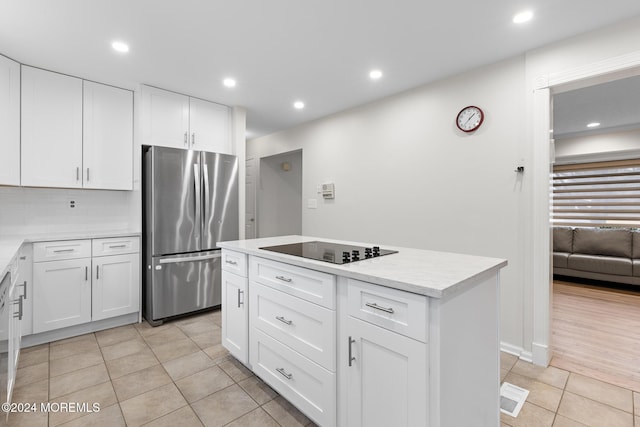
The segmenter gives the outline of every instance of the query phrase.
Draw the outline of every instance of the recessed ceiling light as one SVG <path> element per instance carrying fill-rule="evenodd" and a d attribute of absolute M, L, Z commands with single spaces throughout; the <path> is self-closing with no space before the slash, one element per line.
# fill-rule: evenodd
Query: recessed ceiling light
<path fill-rule="evenodd" d="M 376 80 L 381 78 L 383 74 L 381 70 L 376 69 L 371 71 L 370 70 L 369 76 L 372 80 Z"/>
<path fill-rule="evenodd" d="M 523 23 L 527 22 L 531 20 L 533 16 L 533 12 L 531 11 L 524 11 L 517 14 L 513 17 L 513 22 L 517 24 Z"/>
<path fill-rule="evenodd" d="M 295 109 L 303 109 L 305 106 L 304 102 L 300 101 L 295 101 L 293 105 Z"/>
<path fill-rule="evenodd" d="M 232 78 L 226 78 L 223 80 L 223 84 L 227 87 L 235 87 L 236 85 L 236 80 Z"/>
<path fill-rule="evenodd" d="M 600 123 L 598 122 L 592 122 L 588 124 L 587 125 L 588 128 L 592 128 L 600 126 Z"/>
<path fill-rule="evenodd" d="M 119 52 L 125 53 L 129 51 L 129 47 L 128 44 L 125 43 L 120 41 L 113 41 L 111 45 L 113 49 Z"/>

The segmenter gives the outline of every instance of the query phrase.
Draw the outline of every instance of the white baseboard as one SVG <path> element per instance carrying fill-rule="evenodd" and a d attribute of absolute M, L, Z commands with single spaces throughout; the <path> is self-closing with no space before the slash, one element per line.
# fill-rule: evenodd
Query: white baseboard
<path fill-rule="evenodd" d="M 500 351 L 508 353 L 516 356 L 520 359 L 529 362 L 533 362 L 533 353 L 526 351 L 521 347 L 515 346 L 509 343 L 501 342 L 500 345 Z"/>
<path fill-rule="evenodd" d="M 534 342 L 532 345 L 532 362 L 536 365 L 547 367 L 551 359 L 551 353 L 548 345 L 539 344 Z"/>

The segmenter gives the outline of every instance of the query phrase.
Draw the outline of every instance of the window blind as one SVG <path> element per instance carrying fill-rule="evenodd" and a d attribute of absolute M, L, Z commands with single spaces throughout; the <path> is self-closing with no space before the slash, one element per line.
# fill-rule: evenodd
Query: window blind
<path fill-rule="evenodd" d="M 554 225 L 595 226 L 640 226 L 640 159 L 554 166 L 552 177 L 552 221 Z"/>

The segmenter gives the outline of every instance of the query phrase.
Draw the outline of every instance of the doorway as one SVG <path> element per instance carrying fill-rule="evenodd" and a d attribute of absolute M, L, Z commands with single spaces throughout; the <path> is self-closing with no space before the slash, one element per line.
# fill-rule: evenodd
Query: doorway
<path fill-rule="evenodd" d="M 267 237 L 287 235 L 302 235 L 302 150 L 298 150 L 262 158 L 259 162 L 259 183 L 257 195 L 257 210 L 256 214 L 257 230 L 257 237 Z"/>
<path fill-rule="evenodd" d="M 531 290 L 533 305 L 532 360 L 536 365 L 547 366 L 552 357 L 551 336 L 553 281 L 552 272 L 550 268 L 551 245 L 549 177 L 551 170 L 550 163 L 554 150 L 553 142 L 548 135 L 551 125 L 551 95 L 569 90 L 640 74 L 640 51 L 633 53 L 561 72 L 536 78 L 533 97 L 533 129 L 532 178 L 533 182 L 531 242 L 532 249 L 531 264 L 532 273 L 526 284 Z"/>

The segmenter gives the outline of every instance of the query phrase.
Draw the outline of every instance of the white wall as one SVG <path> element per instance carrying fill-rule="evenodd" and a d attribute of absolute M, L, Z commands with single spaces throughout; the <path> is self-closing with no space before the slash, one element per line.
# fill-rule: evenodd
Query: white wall
<path fill-rule="evenodd" d="M 303 235 L 476 254 L 509 259 L 509 266 L 502 271 L 502 299 L 510 303 L 503 304 L 502 316 L 510 321 L 503 322 L 502 339 L 522 345 L 522 310 L 519 205 L 522 190 L 520 176 L 513 171 L 521 161 L 522 130 L 525 118 L 519 113 L 525 106 L 524 81 L 524 57 L 519 57 L 410 91 L 293 129 L 250 141 L 247 154 L 258 157 L 303 147 L 303 206 L 309 198 L 318 198 L 318 209 L 303 208 Z M 479 105 L 485 112 L 485 123 L 474 135 L 464 134 L 455 127 L 455 115 L 466 105 Z M 335 200 L 326 202 L 316 194 L 316 185 L 326 182 L 335 182 Z"/>
<path fill-rule="evenodd" d="M 501 340 L 506 347 L 526 358 L 532 358 L 533 336 L 533 286 L 549 286 L 549 282 L 533 283 L 532 243 L 536 237 L 531 232 L 532 221 L 549 213 L 532 211 L 534 195 L 548 190 L 548 182 L 533 182 L 530 172 L 535 159 L 533 141 L 533 90 L 538 77 L 640 50 L 640 17 L 530 52 L 525 55 L 475 70 L 295 128 L 248 141 L 247 154 L 257 158 L 303 148 L 303 206 L 308 198 L 316 198 L 315 185 L 325 182 L 336 182 L 336 200 L 326 204 L 319 198 L 317 210 L 303 209 L 303 234 L 308 235 L 467 253 L 506 258 L 510 264 L 501 273 Z M 455 114 L 465 105 L 479 105 L 487 114 L 484 125 L 473 135 L 463 135 L 455 129 Z M 517 165 L 525 165 L 524 175 L 513 173 Z"/>
<path fill-rule="evenodd" d="M 605 133 L 578 137 L 555 139 L 555 153 L 556 163 L 570 162 L 584 159 L 593 161 L 604 160 L 612 160 L 617 157 L 620 158 L 629 158 L 629 156 L 638 156 L 640 147 L 640 129 L 626 131 Z"/>
<path fill-rule="evenodd" d="M 289 153 L 262 158 L 260 162 L 260 172 L 258 199 L 258 237 L 265 237 L 287 235 L 298 235 L 302 233 L 302 155 L 301 151 Z M 283 170 L 282 163 L 288 163 L 290 170 Z"/>
<path fill-rule="evenodd" d="M 110 191 L 65 189 L 0 187 L 0 198 L 2 207 L 0 211 L 0 236 L 16 235 L 24 237 L 45 233 L 124 230 L 133 231 L 140 231 L 139 191 Z M 73 199 L 76 203 L 76 208 L 69 208 L 69 203 Z"/>

